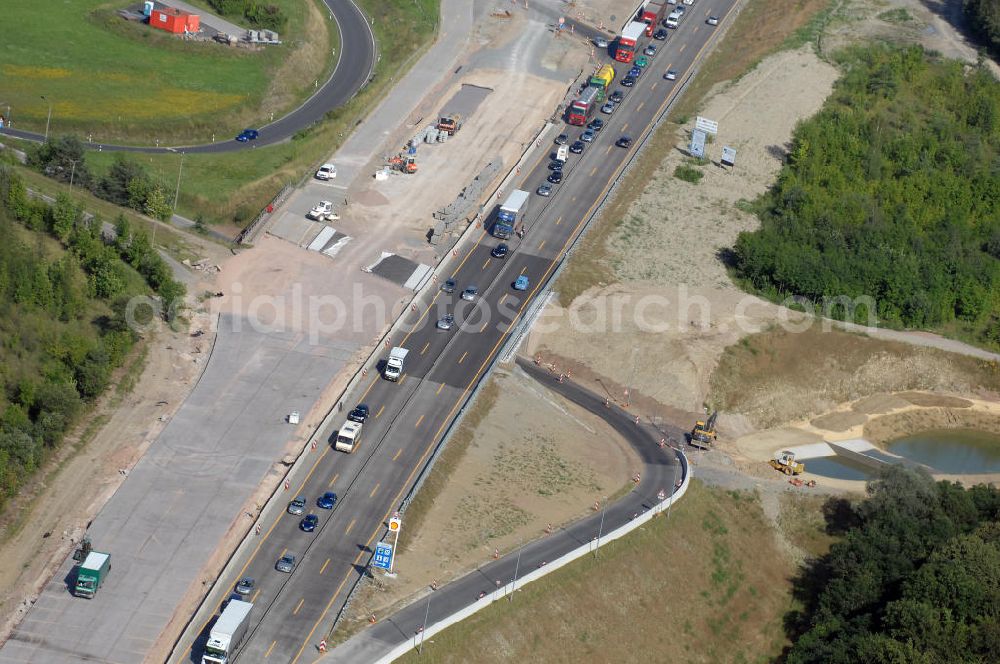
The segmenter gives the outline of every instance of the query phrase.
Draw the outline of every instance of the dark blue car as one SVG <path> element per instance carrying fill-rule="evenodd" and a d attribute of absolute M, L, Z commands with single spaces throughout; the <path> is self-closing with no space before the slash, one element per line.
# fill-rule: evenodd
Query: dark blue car
<path fill-rule="evenodd" d="M 239 142 L 246 142 L 256 140 L 259 136 L 259 131 L 254 129 L 245 129 L 234 139 Z"/>
<path fill-rule="evenodd" d="M 337 494 L 333 492 L 325 492 L 317 501 L 318 508 L 327 509 L 332 509 L 335 505 L 338 499 Z"/>
<path fill-rule="evenodd" d="M 301 530 L 305 532 L 313 532 L 316 528 L 318 524 L 318 517 L 314 514 L 310 514 L 301 520 L 300 526 Z"/>
<path fill-rule="evenodd" d="M 369 406 L 363 403 L 358 405 L 348 414 L 347 419 L 356 422 L 363 424 L 367 418 L 370 412 Z"/>

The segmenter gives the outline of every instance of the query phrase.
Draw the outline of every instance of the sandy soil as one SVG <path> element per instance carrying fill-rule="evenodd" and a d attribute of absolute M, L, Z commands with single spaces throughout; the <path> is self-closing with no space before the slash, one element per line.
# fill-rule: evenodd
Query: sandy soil
<path fill-rule="evenodd" d="M 700 411 L 709 387 L 709 378 L 722 351 L 747 333 L 762 329 L 776 319 L 779 308 L 743 293 L 732 285 L 716 253 L 731 244 L 740 231 L 755 228 L 756 219 L 734 207 L 738 201 L 752 199 L 765 191 L 780 169 L 782 156 L 796 122 L 820 109 L 838 73 L 832 66 L 822 62 L 807 48 L 770 57 L 738 82 L 721 86 L 707 103 L 702 115 L 720 122 L 720 140 L 738 149 L 739 166 L 733 172 L 706 166 L 701 183 L 694 185 L 673 178 L 673 170 L 684 159 L 680 150 L 668 154 L 644 193 L 633 205 L 609 242 L 612 266 L 621 283 L 588 291 L 565 309 L 550 303 L 531 335 L 525 351 L 580 359 L 598 373 L 652 397 L 661 403 L 690 411 Z M 686 143 L 686 128 L 677 132 L 678 149 Z M 597 325 L 602 311 L 608 324 Z"/>
<path fill-rule="evenodd" d="M 373 613 L 380 615 L 436 580 L 441 583 L 492 559 L 495 548 L 503 554 L 541 535 L 547 524 L 558 525 L 586 514 L 598 499 L 613 495 L 627 485 L 641 463 L 636 454 L 605 422 L 548 391 L 516 369 L 512 373 L 498 372 L 493 379 L 500 389 L 495 405 L 475 429 L 471 444 L 451 474 L 449 484 L 435 500 L 418 533 L 402 535 L 396 580 L 382 579 L 361 591 L 351 607 L 356 619 L 362 621 Z M 526 403 L 536 404 L 535 408 L 525 408 Z"/>
<path fill-rule="evenodd" d="M 570 0 L 564 3 L 565 8 L 565 15 L 598 27 L 605 29 L 610 33 L 615 33 L 622 25 L 629 16 L 633 15 L 640 3 L 636 0 Z"/>
<path fill-rule="evenodd" d="M 176 332 L 162 326 L 146 338 L 148 350 L 145 367 L 132 390 L 122 396 L 110 390 L 93 409 L 92 418 L 80 424 L 67 439 L 58 457 L 51 460 L 32 484 L 10 503 L 2 518 L 0 556 L 6 563 L 0 567 L 0 615 L 5 620 L 0 629 L 0 641 L 6 638 L 58 566 L 80 540 L 88 524 L 126 478 L 119 470 L 128 471 L 139 459 L 183 402 L 207 363 L 213 340 L 214 318 L 191 300 L 190 329 L 203 329 L 210 333 L 193 338 L 186 327 Z M 193 243 L 214 261 L 222 260 L 224 248 L 192 238 Z M 211 286 L 212 275 L 195 271 L 193 293 Z M 92 420 L 100 429 L 81 446 L 80 438 Z"/>

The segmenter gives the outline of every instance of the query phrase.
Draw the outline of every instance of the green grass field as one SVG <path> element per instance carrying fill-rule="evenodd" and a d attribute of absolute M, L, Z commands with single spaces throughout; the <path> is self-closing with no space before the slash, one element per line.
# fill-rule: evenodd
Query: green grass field
<path fill-rule="evenodd" d="M 231 224 L 235 217 L 254 216 L 285 183 L 295 182 L 335 150 L 391 86 L 432 42 L 438 25 L 439 0 L 360 0 L 359 5 L 367 14 L 379 16 L 374 25 L 380 56 L 372 82 L 347 104 L 329 113 L 327 121 L 293 138 L 290 142 L 249 151 L 217 155 L 185 155 L 181 182 L 178 213 L 193 220 L 200 213 L 208 223 Z M 159 180 L 167 192 L 174 192 L 181 156 L 173 154 L 130 155 L 143 164 Z M 92 171 L 101 175 L 116 156 L 105 152 L 90 152 L 87 159 Z"/>
<path fill-rule="evenodd" d="M 327 29 L 326 21 L 308 21 L 320 15 L 315 0 L 268 0 L 287 14 L 289 32 L 300 36 L 281 45 L 255 51 L 227 47 L 213 42 L 187 42 L 142 24 L 126 22 L 115 11 L 128 3 L 115 4 L 100 0 L 62 0 L 56 9 L 43 10 L 32 0 L 6 0 L 1 8 L 5 29 L 0 54 L 0 78 L 3 82 L 0 112 L 9 110 L 17 128 L 44 132 L 50 101 L 52 106 L 51 132 L 94 136 L 94 140 L 136 142 L 187 140 L 209 140 L 212 133 L 226 136 L 260 118 L 268 103 L 281 105 L 279 112 L 291 108 L 312 90 L 312 81 L 332 66 L 331 50 L 336 31 Z M 299 89 L 288 89 L 271 83 L 280 74 L 282 80 L 297 80 Z"/>

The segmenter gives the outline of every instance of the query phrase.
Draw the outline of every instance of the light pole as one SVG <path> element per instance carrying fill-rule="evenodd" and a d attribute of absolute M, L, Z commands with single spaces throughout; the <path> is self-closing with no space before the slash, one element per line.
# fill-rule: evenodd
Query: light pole
<path fill-rule="evenodd" d="M 607 497 L 603 497 L 602 510 L 599 528 L 594 553 L 596 559 L 600 544 L 600 539 L 602 534 L 605 517 L 607 502 Z"/>
<path fill-rule="evenodd" d="M 178 204 L 180 183 L 181 183 L 181 178 L 183 165 L 183 161 L 185 153 L 180 151 L 180 161 L 177 180 L 175 192 L 175 198 L 173 207 L 176 213 Z"/>
<path fill-rule="evenodd" d="M 47 141 L 49 133 L 50 124 L 52 112 L 52 106 L 51 101 L 47 99 L 43 94 L 40 98 L 48 103 L 48 112 L 45 133 L 44 137 L 45 141 Z"/>
<path fill-rule="evenodd" d="M 71 160 L 72 167 L 71 172 L 71 179 L 69 185 L 70 192 L 72 189 L 75 173 L 76 160 Z"/>
<path fill-rule="evenodd" d="M 512 602 L 516 588 L 516 582 L 519 569 L 519 562 L 523 548 L 523 539 L 519 547 L 516 559 L 514 574 L 512 581 L 512 585 L 511 590 L 509 597 L 509 601 Z"/>
<path fill-rule="evenodd" d="M 425 611 L 425 616 L 420 632 L 420 641 L 418 647 L 418 654 L 422 654 L 422 647 L 424 639 L 424 634 L 426 630 L 427 621 L 429 617 L 429 609 L 431 598 L 433 591 L 428 594 L 426 606 Z"/>

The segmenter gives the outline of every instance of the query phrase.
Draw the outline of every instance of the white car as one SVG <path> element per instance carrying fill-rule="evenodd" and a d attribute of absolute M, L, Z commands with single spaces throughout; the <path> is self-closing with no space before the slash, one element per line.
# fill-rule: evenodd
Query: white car
<path fill-rule="evenodd" d="M 317 205 L 313 207 L 307 215 L 308 218 L 319 221 L 339 219 L 339 216 L 334 213 L 334 207 L 331 201 L 320 201 Z"/>
<path fill-rule="evenodd" d="M 315 175 L 316 179 L 323 180 L 328 180 L 336 178 L 337 174 L 337 170 L 335 164 L 326 163 L 321 166 Z"/>
<path fill-rule="evenodd" d="M 609 43 L 607 39 L 599 37 L 594 40 L 595 47 L 605 49 L 609 47 Z"/>
<path fill-rule="evenodd" d="M 707 20 L 707 24 L 711 26 L 717 26 L 719 23 L 719 18 L 715 16 L 709 16 Z"/>

